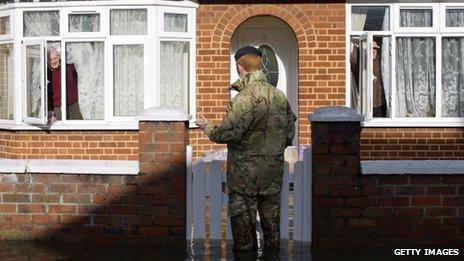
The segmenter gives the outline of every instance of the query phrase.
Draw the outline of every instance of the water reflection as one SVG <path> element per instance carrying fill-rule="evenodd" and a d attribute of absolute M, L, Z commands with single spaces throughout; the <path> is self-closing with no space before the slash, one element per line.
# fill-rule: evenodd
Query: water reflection
<path fill-rule="evenodd" d="M 271 253 L 259 252 L 249 252 L 234 256 L 232 249 L 232 242 L 228 241 L 225 247 L 213 242 L 207 248 L 203 247 L 193 252 L 191 248 L 188 250 L 170 247 L 161 247 L 153 245 L 111 245 L 101 246 L 89 244 L 61 244 L 57 242 L 41 243 L 30 241 L 5 241 L 0 243 L 0 261 L 32 261 L 71 260 L 112 260 L 148 260 L 161 261 L 182 260 L 191 261 L 202 260 L 206 261 L 227 260 L 253 261 L 257 260 L 272 261 L 276 260 L 289 261 L 315 261 L 326 260 L 330 261 L 347 260 L 365 261 L 410 260 L 464 260 L 462 254 L 462 247 L 459 251 L 461 255 L 457 256 L 394 256 L 394 247 L 374 247 L 370 246 L 327 248 L 312 248 L 308 245 L 284 242 L 281 246 L 280 251 Z M 417 246 L 405 246 L 397 248 L 422 248 Z M 442 246 L 422 247 L 425 248 L 447 248 Z"/>

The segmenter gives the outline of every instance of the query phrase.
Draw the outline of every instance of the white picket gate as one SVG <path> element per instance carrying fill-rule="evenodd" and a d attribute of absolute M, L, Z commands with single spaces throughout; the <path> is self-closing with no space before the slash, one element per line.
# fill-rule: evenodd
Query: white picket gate
<path fill-rule="evenodd" d="M 225 168 L 225 162 L 214 160 L 207 163 L 200 159 L 193 162 L 191 161 L 192 150 L 190 145 L 187 150 L 188 157 L 187 166 L 187 240 L 205 240 L 208 234 L 211 241 L 223 239 L 223 211 L 227 209 L 228 201 L 228 197 L 223 190 L 226 181 Z M 311 147 L 303 148 L 302 158 L 295 163 L 293 169 L 285 161 L 281 199 L 281 218 L 280 223 L 281 239 L 286 240 L 290 239 L 297 242 L 301 242 L 307 244 L 311 242 L 311 174 L 312 170 L 311 155 Z M 227 218 L 227 239 L 232 240 L 229 216 Z M 293 193 L 294 197 L 292 211 L 289 202 L 289 196 Z M 262 238 L 259 226 L 257 227 L 258 238 Z M 208 207 L 210 211 L 206 211 Z"/>

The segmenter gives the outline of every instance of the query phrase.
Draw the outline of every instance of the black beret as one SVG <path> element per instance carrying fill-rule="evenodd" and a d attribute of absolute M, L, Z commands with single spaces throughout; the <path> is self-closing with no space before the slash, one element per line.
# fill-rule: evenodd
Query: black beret
<path fill-rule="evenodd" d="M 237 61 L 243 56 L 249 54 L 253 54 L 261 57 L 262 55 L 261 51 L 260 51 L 256 48 L 252 46 L 244 46 L 236 51 L 235 56 L 234 54 L 235 61 Z"/>

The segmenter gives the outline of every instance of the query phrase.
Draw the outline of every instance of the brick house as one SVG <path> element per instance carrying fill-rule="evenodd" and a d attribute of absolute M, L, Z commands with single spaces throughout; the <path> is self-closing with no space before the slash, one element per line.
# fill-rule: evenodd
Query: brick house
<path fill-rule="evenodd" d="M 137 126 L 132 118 L 144 108 L 161 105 L 172 105 L 181 107 L 195 118 L 199 114 L 218 122 L 224 115 L 230 94 L 226 87 L 237 77 L 231 56 L 238 47 L 247 44 L 256 45 L 266 52 L 268 60 L 266 66 L 270 81 L 286 93 L 298 117 L 298 144 L 310 144 L 310 125 L 305 116 L 322 106 L 354 106 L 369 118 L 363 130 L 363 159 L 462 159 L 461 112 L 455 108 L 462 107 L 459 85 L 460 78 L 440 69 L 449 67 L 436 54 L 446 51 L 445 44 L 453 44 L 455 50 L 461 33 L 459 21 L 461 5 L 457 3 L 429 4 L 352 4 L 339 1 L 324 3 L 301 1 L 245 4 L 238 1 L 199 1 L 199 5 L 189 2 L 132 2 L 136 11 L 122 12 L 128 5 L 123 1 L 107 1 L 52 3 L 10 3 L 2 6 L 2 69 L 2 85 L 0 157 L 13 159 L 42 158 L 137 160 Z M 33 56 L 41 41 L 60 50 L 67 63 L 75 63 L 79 75 L 91 75 L 91 79 L 80 78 L 79 101 L 85 121 L 63 119 L 52 127 L 46 125 L 46 111 L 38 112 L 40 97 L 39 74 L 20 70 L 26 61 L 20 50 L 27 47 Z M 355 76 L 351 73 L 350 56 L 354 46 L 369 42 L 368 38 L 382 42 L 382 66 L 387 114 L 382 118 L 371 117 L 365 105 L 369 103 L 367 68 Z M 423 44 L 437 49 L 428 58 L 433 60 L 426 76 L 431 80 L 421 85 L 427 90 L 423 91 L 398 76 L 400 69 L 414 64 L 404 60 L 400 67 L 392 65 L 404 51 L 399 44 L 417 40 L 416 46 Z M 196 156 L 221 146 L 214 145 L 191 124 L 190 137 Z M 434 21 L 426 25 L 401 25 L 401 15 Z M 137 70 L 129 70 L 124 66 L 117 66 L 125 56 L 135 57 L 126 63 Z M 27 73 L 31 74 L 31 96 L 25 97 Z M 131 25 L 123 22 L 130 14 L 136 19 Z M 30 104 L 30 111 L 35 117 L 26 117 L 26 104 Z M 30 66 L 36 66 L 40 62 L 37 54 L 36 60 L 30 60 Z M 402 75 L 410 78 L 419 72 L 410 72 Z M 124 32 L 124 25 L 135 31 Z M 432 37 L 421 42 L 419 37 Z M 88 63 L 95 67 L 82 66 Z M 83 57 L 94 57 L 90 61 Z M 405 99 L 407 92 L 411 98 Z"/>
<path fill-rule="evenodd" d="M 140 161 L 142 136 L 135 116 L 141 114 L 143 109 L 155 106 L 172 106 L 180 108 L 194 117 L 189 122 L 188 137 L 197 157 L 210 150 L 224 147 L 211 143 L 192 123 L 199 114 L 216 122 L 223 118 L 231 94 L 227 87 L 237 77 L 232 56 L 236 49 L 243 45 L 255 45 L 265 53 L 264 67 L 270 82 L 285 93 L 298 117 L 298 132 L 295 144 L 311 144 L 311 125 L 306 116 L 322 106 L 346 106 L 355 108 L 366 117 L 362 131 L 361 158 L 365 160 L 422 159 L 463 159 L 464 139 L 463 126 L 464 88 L 462 57 L 464 5 L 460 3 L 391 3 L 387 4 L 307 1 L 194 1 L 123 0 L 119 1 L 91 1 L 35 2 L 11 1 L 0 6 L 0 159 L 55 159 Z M 63 62 L 75 64 L 79 82 L 78 97 L 83 120 L 66 119 L 67 102 L 65 83 L 61 89 L 62 119 L 52 125 L 47 124 L 48 106 L 46 52 L 51 47 L 59 51 Z M 374 114 L 373 83 L 382 79 L 381 93 L 385 112 L 381 117 Z M 374 77 L 373 51 L 374 41 L 379 47 L 378 57 L 381 74 Z M 147 234 L 169 233 L 157 228 L 149 228 Z M 68 76 L 63 72 L 60 79 L 64 84 Z M 355 52 L 358 56 L 354 64 L 351 58 Z"/>

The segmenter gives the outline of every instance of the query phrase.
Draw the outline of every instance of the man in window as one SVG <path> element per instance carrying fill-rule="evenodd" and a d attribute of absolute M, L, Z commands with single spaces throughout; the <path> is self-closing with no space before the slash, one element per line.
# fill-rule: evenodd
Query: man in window
<path fill-rule="evenodd" d="M 373 74 L 373 102 L 372 100 L 373 108 L 373 117 L 387 117 L 387 108 L 384 88 L 383 83 L 381 65 L 381 59 L 380 55 L 381 49 L 376 38 L 373 42 L 373 56 L 372 54 L 373 62 L 373 66 L 372 70 Z M 354 77 L 355 83 L 352 82 L 352 102 L 355 106 L 359 106 L 359 87 L 358 85 L 360 76 L 359 73 L 359 47 L 355 44 L 350 56 L 351 69 Z"/>
<path fill-rule="evenodd" d="M 48 123 L 53 124 L 57 121 L 62 119 L 61 112 L 61 57 L 59 52 L 53 47 L 49 47 L 47 52 L 48 64 L 47 76 L 48 80 Z M 66 77 L 67 111 L 66 113 L 67 119 L 79 120 L 83 119 L 78 102 L 78 76 L 74 64 L 66 64 Z"/>
<path fill-rule="evenodd" d="M 283 157 L 284 149 L 292 144 L 295 129 L 294 124 L 296 117 L 291 110 L 290 106 L 283 93 L 267 82 L 266 76 L 261 70 L 261 51 L 251 46 L 245 46 L 236 52 L 237 71 L 240 77 L 231 87 L 239 92 L 237 96 L 231 100 L 227 114 L 220 125 L 214 125 L 204 120 L 198 120 L 197 124 L 213 142 L 226 143 L 228 148 L 227 184 L 229 192 L 229 212 L 236 256 L 246 256 L 256 254 L 257 247 L 256 228 L 256 214 L 259 210 L 260 221 L 264 239 L 264 252 L 266 256 L 278 253 L 280 242 L 280 196 L 283 172 Z"/>

